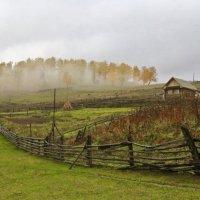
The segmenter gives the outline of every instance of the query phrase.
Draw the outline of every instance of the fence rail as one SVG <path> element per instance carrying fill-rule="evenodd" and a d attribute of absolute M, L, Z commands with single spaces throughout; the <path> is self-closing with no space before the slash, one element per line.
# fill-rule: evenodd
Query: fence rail
<path fill-rule="evenodd" d="M 152 146 L 143 145 L 133 142 L 131 136 L 128 136 L 128 140 L 124 142 L 112 144 L 97 145 L 93 145 L 91 136 L 88 136 L 85 146 L 79 144 L 79 146 L 49 143 L 43 138 L 36 138 L 19 136 L 2 126 L 0 126 L 0 133 L 8 139 L 12 143 L 16 145 L 17 147 L 34 154 L 60 161 L 71 165 L 72 168 L 75 165 L 82 165 L 91 167 L 94 166 L 99 166 L 116 168 L 123 169 L 148 169 L 181 172 L 190 172 L 198 174 L 200 173 L 200 139 L 194 138 L 193 139 L 189 131 L 186 127 L 182 127 L 182 130 L 184 137 L 183 139 L 175 140 L 161 144 Z"/>

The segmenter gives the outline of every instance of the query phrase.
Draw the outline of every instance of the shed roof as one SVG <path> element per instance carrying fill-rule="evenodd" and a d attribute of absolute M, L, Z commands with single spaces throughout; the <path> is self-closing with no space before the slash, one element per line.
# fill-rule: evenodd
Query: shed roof
<path fill-rule="evenodd" d="M 169 83 L 173 80 L 174 80 L 179 84 L 181 88 L 187 88 L 188 89 L 197 91 L 198 89 L 193 85 L 189 82 L 178 78 L 172 77 L 164 86 L 164 90 L 166 88 Z"/>

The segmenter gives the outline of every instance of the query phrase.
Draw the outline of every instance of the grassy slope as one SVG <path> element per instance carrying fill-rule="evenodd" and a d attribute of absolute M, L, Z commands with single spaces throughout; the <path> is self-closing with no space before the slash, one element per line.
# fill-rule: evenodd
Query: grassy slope
<path fill-rule="evenodd" d="M 160 84 L 154 84 L 156 85 L 144 86 L 140 86 L 142 85 L 136 86 L 132 85 L 123 87 L 109 87 L 111 86 L 105 87 L 86 87 L 80 88 L 82 87 L 70 89 L 64 88 L 57 89 L 57 91 L 56 98 L 57 102 L 69 100 L 80 99 L 90 99 L 106 97 L 115 97 L 117 93 L 120 96 L 130 96 L 137 97 L 151 94 L 150 95 L 158 93 L 162 93 L 161 87 L 164 85 Z M 32 92 L 28 91 L 20 91 L 4 92 L 0 93 L 0 105 L 6 105 L 9 103 L 24 104 L 45 103 L 52 103 L 53 99 L 53 88 L 48 90 L 36 91 Z"/>
<path fill-rule="evenodd" d="M 69 100 L 79 99 L 83 99 L 103 97 L 108 97 L 112 96 L 113 98 L 117 94 L 120 96 L 143 97 L 144 99 L 146 95 L 152 95 L 159 94 L 163 93 L 163 92 L 162 88 L 164 84 L 154 84 L 147 86 L 149 85 L 132 85 L 130 84 L 129 86 L 121 87 L 114 87 L 106 86 L 102 87 L 98 86 L 94 87 L 90 86 L 86 87 L 80 87 L 71 89 L 63 88 L 57 89 L 57 94 L 56 96 L 57 102 Z M 0 95 L 0 105 L 2 105 L 6 106 L 9 104 L 14 103 L 19 104 L 23 104 L 46 103 L 52 103 L 53 99 L 53 89 L 47 89 L 49 90 L 36 91 L 30 92 L 32 91 L 19 91 L 1 92 Z M 200 83 L 196 83 L 194 84 L 199 90 L 200 88 Z"/>
<path fill-rule="evenodd" d="M 200 193 L 200 178 L 192 175 L 169 174 L 158 172 L 145 172 L 123 171 L 125 172 L 105 169 L 90 169 L 77 167 L 69 171 L 67 166 L 62 164 L 36 157 L 17 149 L 0 135 L 0 199 L 3 200 L 27 200 L 54 199 L 58 200 L 89 199 L 138 199 L 176 199 L 199 199 Z M 163 184 L 162 186 L 156 185 L 151 183 Z M 172 185 L 176 187 L 170 187 L 166 185 Z M 194 187 L 199 189 L 195 190 Z"/>

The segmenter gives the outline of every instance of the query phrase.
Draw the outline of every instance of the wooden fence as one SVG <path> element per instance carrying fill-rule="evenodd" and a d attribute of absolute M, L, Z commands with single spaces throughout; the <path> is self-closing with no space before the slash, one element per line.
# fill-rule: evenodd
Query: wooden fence
<path fill-rule="evenodd" d="M 110 167 L 120 169 L 146 169 L 170 171 L 181 172 L 190 172 L 198 174 L 200 173 L 200 156 L 199 152 L 200 148 L 200 139 L 193 138 L 186 127 L 181 127 L 183 134 L 183 139 L 176 140 L 153 146 L 142 145 L 132 141 L 131 135 L 129 135 L 127 141 L 113 144 L 97 145 L 93 145 L 91 136 L 88 136 L 85 146 L 78 146 L 49 143 L 43 138 L 36 138 L 19 136 L 0 125 L 0 133 L 5 136 L 8 140 L 19 148 L 23 149 L 28 152 L 63 162 L 71 165 L 72 168 L 75 165 L 82 165 L 91 167 L 94 166 Z"/>

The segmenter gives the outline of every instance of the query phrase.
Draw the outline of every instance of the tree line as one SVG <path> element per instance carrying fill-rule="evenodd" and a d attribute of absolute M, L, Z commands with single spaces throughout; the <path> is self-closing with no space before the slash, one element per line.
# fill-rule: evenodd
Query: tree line
<path fill-rule="evenodd" d="M 51 87 L 54 83 L 56 87 L 57 86 L 71 86 L 77 84 L 91 83 L 96 85 L 101 84 L 119 85 L 124 86 L 128 82 L 134 81 L 135 82 L 140 82 L 144 84 L 150 84 L 157 81 L 157 75 L 156 68 L 152 66 L 149 67 L 145 66 L 141 67 L 135 66 L 131 66 L 125 63 L 115 64 L 117 63 L 111 62 L 109 63 L 105 61 L 92 61 L 88 62 L 83 59 L 58 59 L 54 57 L 51 57 L 46 59 L 42 58 L 28 59 L 14 63 L 12 62 L 5 63 L 5 62 L 0 63 L 0 83 L 4 85 L 2 82 L 6 81 L 10 83 L 10 84 L 14 84 L 16 88 L 23 88 L 23 84 L 34 85 L 38 85 L 38 88 Z"/>

